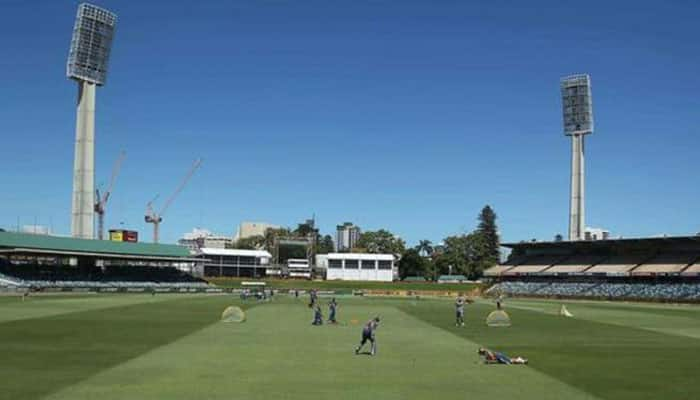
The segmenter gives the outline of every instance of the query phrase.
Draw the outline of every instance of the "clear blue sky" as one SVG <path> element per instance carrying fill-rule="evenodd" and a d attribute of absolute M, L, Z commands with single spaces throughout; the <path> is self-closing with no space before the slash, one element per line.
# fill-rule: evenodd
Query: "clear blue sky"
<path fill-rule="evenodd" d="M 412 244 L 424 238 L 435 240 L 474 228 L 480 207 L 488 203 L 496 209 L 503 240 L 546 239 L 567 231 L 570 143 L 562 133 L 558 78 L 579 72 L 591 73 L 597 131 L 587 138 L 587 226 L 610 228 L 614 235 L 632 236 L 693 234 L 700 231 L 700 8 L 697 1 L 471 2 L 459 1 L 97 1 L 119 15 L 107 84 L 97 92 L 97 184 L 106 182 L 120 149 L 128 153 L 108 210 L 107 225 L 134 228 L 150 241 L 152 227 L 142 222 L 145 205 L 156 192 L 167 198 L 197 156 L 205 159 L 202 167 L 167 213 L 162 228 L 164 241 L 172 242 L 195 226 L 231 235 L 240 221 L 264 221 L 291 226 L 315 213 L 323 233 L 332 233 L 336 224 L 351 220 L 365 229 L 389 228 Z M 30 1 L 0 0 L 0 131 L 3 166 L 0 170 L 0 226 L 11 229 L 17 222 L 51 224 L 58 233 L 69 233 L 76 85 L 65 78 L 65 64 L 78 1 Z"/>

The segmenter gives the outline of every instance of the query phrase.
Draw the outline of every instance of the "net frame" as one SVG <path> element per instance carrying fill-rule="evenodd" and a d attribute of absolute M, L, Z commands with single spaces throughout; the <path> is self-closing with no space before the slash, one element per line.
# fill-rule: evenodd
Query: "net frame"
<path fill-rule="evenodd" d="M 245 322 L 246 318 L 246 313 L 240 307 L 236 306 L 229 306 L 222 312 L 221 317 L 221 322 L 229 323 L 231 322 L 240 323 Z"/>
<path fill-rule="evenodd" d="M 492 327 L 511 327 L 511 320 L 509 315 L 503 310 L 494 310 L 487 316 L 486 321 L 487 326 Z"/>

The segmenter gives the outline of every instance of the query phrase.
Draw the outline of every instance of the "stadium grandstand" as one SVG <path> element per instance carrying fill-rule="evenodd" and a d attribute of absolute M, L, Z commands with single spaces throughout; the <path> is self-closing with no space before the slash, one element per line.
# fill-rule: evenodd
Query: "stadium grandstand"
<path fill-rule="evenodd" d="M 502 244 L 513 251 L 506 262 L 485 270 L 485 277 L 496 284 L 489 290 L 519 296 L 544 296 L 583 298 L 625 299 L 675 301 L 700 301 L 700 236 L 602 240 L 596 241 L 528 242 Z"/>
<path fill-rule="evenodd" d="M 191 257 L 189 252 L 185 247 L 174 245 L 120 242 L 9 232 L 0 232 L 0 286 L 6 289 L 65 290 L 81 289 L 110 291 L 160 289 L 164 291 L 177 290 L 198 290 L 210 288 L 207 282 L 192 275 L 196 265 L 200 260 Z"/>

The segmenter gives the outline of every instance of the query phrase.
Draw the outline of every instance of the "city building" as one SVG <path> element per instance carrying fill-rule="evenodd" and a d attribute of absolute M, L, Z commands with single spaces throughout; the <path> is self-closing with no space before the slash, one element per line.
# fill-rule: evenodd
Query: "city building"
<path fill-rule="evenodd" d="M 178 242 L 179 245 L 186 247 L 191 251 L 194 252 L 202 248 L 218 248 L 223 249 L 230 246 L 234 241 L 230 238 L 231 237 L 216 235 L 205 229 L 194 228 L 191 233 L 186 233 Z"/>
<path fill-rule="evenodd" d="M 272 257 L 269 252 L 262 250 L 228 249 L 203 247 L 197 250 L 196 258 L 201 259 L 196 268 L 198 275 L 206 277 L 237 277 L 260 278 L 265 276 Z"/>
<path fill-rule="evenodd" d="M 602 240 L 607 240 L 610 238 L 610 234 L 609 230 L 599 228 L 595 228 L 587 227 L 585 230 L 585 240 L 589 241 Z"/>
<path fill-rule="evenodd" d="M 343 252 L 350 251 L 355 248 L 360 238 L 361 232 L 359 227 L 350 222 L 346 222 L 343 224 L 337 226 L 336 238 L 335 243 L 335 251 L 339 252 Z"/>
<path fill-rule="evenodd" d="M 211 235 L 203 238 L 203 245 L 200 247 L 211 248 L 218 248 L 223 249 L 228 247 L 232 244 L 232 240 L 230 237 L 224 236 Z"/>
<path fill-rule="evenodd" d="M 23 225 L 21 229 L 21 233 L 37 234 L 44 235 L 51 235 L 52 233 L 51 228 L 44 225 L 38 225 L 34 224 L 32 225 Z"/>
<path fill-rule="evenodd" d="M 317 257 L 317 267 L 326 267 L 326 280 L 367 281 L 383 281 L 390 282 L 394 280 L 395 276 L 395 257 L 391 254 L 346 253 L 332 253 L 325 255 L 321 255 Z"/>
<path fill-rule="evenodd" d="M 239 226 L 237 233 L 234 235 L 233 242 L 243 239 L 255 236 L 264 236 L 266 231 L 269 229 L 280 229 L 281 226 L 267 223 L 263 222 L 242 222 Z"/>

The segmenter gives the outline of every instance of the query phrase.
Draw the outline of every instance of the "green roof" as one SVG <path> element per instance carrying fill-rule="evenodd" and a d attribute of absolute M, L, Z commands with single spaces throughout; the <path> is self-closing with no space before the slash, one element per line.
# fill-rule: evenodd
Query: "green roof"
<path fill-rule="evenodd" d="M 440 281 L 460 281 L 467 280 L 467 278 L 463 275 L 442 275 L 437 279 Z"/>
<path fill-rule="evenodd" d="M 426 280 L 426 278 L 421 276 L 408 276 L 404 278 L 403 281 L 408 282 L 425 282 Z"/>
<path fill-rule="evenodd" d="M 182 246 L 164 244 L 120 242 L 105 240 L 94 240 L 44 235 L 9 232 L 0 232 L 0 248 L 19 248 L 60 251 L 65 252 L 119 254 L 138 256 L 161 257 L 186 257 L 190 255 L 188 249 Z"/>

